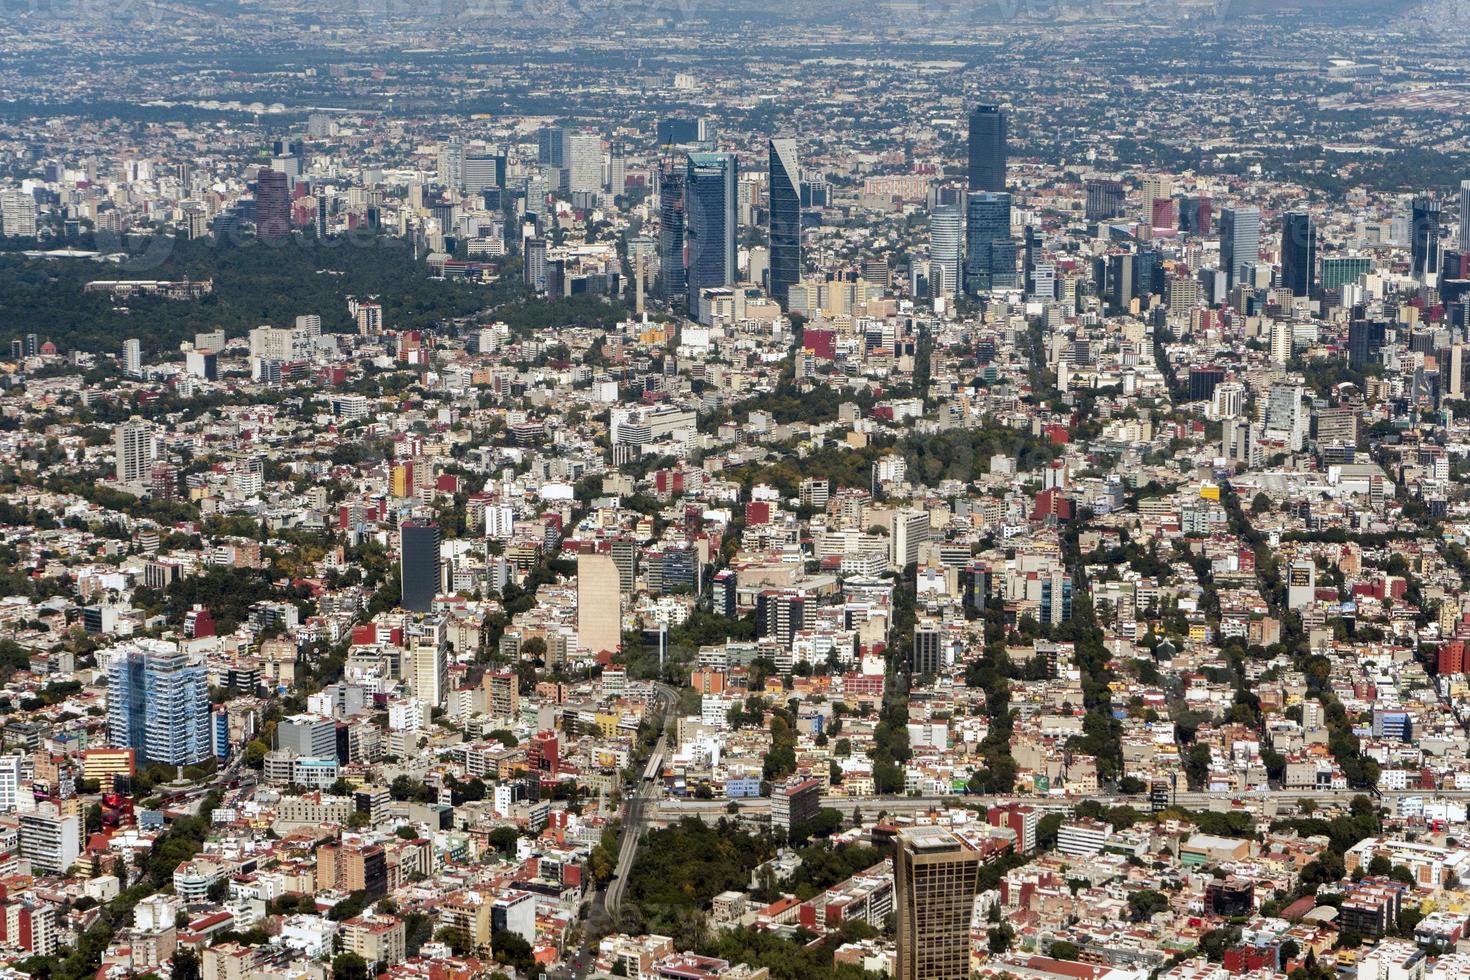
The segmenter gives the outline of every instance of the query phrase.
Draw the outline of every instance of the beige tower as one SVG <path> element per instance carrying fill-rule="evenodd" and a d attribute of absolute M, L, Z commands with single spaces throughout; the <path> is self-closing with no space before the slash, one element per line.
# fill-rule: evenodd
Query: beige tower
<path fill-rule="evenodd" d="M 621 641 L 620 581 L 618 567 L 610 555 L 595 553 L 583 553 L 578 556 L 577 569 L 577 618 L 578 646 L 595 654 L 617 650 Z"/>
<path fill-rule="evenodd" d="M 952 832 L 940 827 L 915 827 L 899 835 L 895 875 L 897 908 L 897 958 L 894 980 L 966 980 L 971 974 L 971 929 L 981 861 L 980 854 Z"/>

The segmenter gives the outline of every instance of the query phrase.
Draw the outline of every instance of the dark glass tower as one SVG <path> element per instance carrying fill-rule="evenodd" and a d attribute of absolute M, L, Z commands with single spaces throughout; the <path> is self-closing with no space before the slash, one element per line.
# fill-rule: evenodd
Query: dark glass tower
<path fill-rule="evenodd" d="M 1003 192 L 1006 188 L 1007 147 L 1007 113 L 996 105 L 980 105 L 969 116 L 968 159 L 968 187 L 971 192 Z"/>
<path fill-rule="evenodd" d="M 258 239 L 280 241 L 289 235 L 291 210 L 290 203 L 289 180 L 287 172 L 262 167 L 257 174 L 255 220 Z"/>
<path fill-rule="evenodd" d="M 686 267 L 688 307 L 692 315 L 698 313 L 701 290 L 734 285 L 737 275 L 737 159 L 732 153 L 690 153 L 688 159 L 684 184 L 684 208 L 687 263 Z"/>
<path fill-rule="evenodd" d="M 1281 284 L 1296 296 L 1310 296 L 1316 293 L 1317 229 L 1310 216 L 1302 212 L 1287 212 L 1283 217 L 1281 252 L 1282 273 Z"/>
<path fill-rule="evenodd" d="M 1441 247 L 1440 242 L 1441 216 L 1441 202 L 1427 195 L 1414 198 L 1412 206 L 1411 248 L 1412 274 L 1419 279 L 1430 274 L 1437 274 L 1440 270 Z"/>
<path fill-rule="evenodd" d="M 795 138 L 778 138 L 769 140 L 770 187 L 769 192 L 769 232 L 770 254 L 769 293 L 784 309 L 787 305 L 790 287 L 801 278 L 801 215 L 800 172 Z"/>
<path fill-rule="evenodd" d="M 684 175 L 671 167 L 660 171 L 659 180 L 660 206 L 659 259 L 659 294 L 669 302 L 681 306 L 687 302 L 687 291 L 685 265 Z"/>
<path fill-rule="evenodd" d="M 1010 236 L 1011 218 L 1011 202 L 1009 194 L 980 192 L 968 195 L 966 238 L 965 285 L 967 291 L 974 293 L 1017 286 L 1016 245 Z"/>
<path fill-rule="evenodd" d="M 428 612 L 440 586 L 440 551 L 439 530 L 436 523 L 426 520 L 409 520 L 400 524 L 401 607 L 409 611 Z"/>

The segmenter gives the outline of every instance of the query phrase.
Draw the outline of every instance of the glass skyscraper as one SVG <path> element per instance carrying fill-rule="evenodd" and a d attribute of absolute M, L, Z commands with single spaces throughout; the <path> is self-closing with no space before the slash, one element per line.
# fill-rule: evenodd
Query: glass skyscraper
<path fill-rule="evenodd" d="M 685 231 L 683 174 L 671 167 L 660 171 L 659 178 L 660 209 L 659 258 L 659 294 L 666 300 L 681 304 L 687 302 L 687 290 L 685 268 Z"/>
<path fill-rule="evenodd" d="M 737 252 L 736 239 L 738 227 L 737 158 L 730 153 L 691 153 L 688 157 L 684 186 L 684 211 L 687 260 L 686 269 L 688 305 L 691 315 L 698 315 L 701 290 L 733 285 L 737 277 Z"/>
<path fill-rule="evenodd" d="M 440 540 L 438 524 L 428 520 L 408 520 L 400 524 L 401 605 L 403 609 L 416 612 L 428 612 L 440 586 Z"/>
<path fill-rule="evenodd" d="M 997 105 L 980 105 L 969 116 L 968 153 L 968 189 L 972 192 L 1003 192 L 1006 188 L 1007 149 L 1007 112 Z"/>
<path fill-rule="evenodd" d="M 1420 279 L 1440 273 L 1441 245 L 1440 238 L 1442 214 L 1441 202 L 1428 195 L 1417 197 L 1412 201 L 1411 230 L 1412 238 L 1411 245 L 1412 275 Z"/>
<path fill-rule="evenodd" d="M 967 214 L 965 275 L 965 287 L 968 292 L 975 293 L 996 289 L 1015 288 L 1019 283 L 1016 269 L 1017 247 L 1011 236 L 1011 197 L 1004 193 L 977 192 L 968 195 Z"/>
<path fill-rule="evenodd" d="M 1227 288 L 1232 288 L 1244 279 L 1245 265 L 1259 262 L 1260 228 L 1260 213 L 1258 207 L 1225 207 L 1221 213 L 1221 265 L 1227 276 Z"/>
<path fill-rule="evenodd" d="M 207 672 L 204 663 L 176 649 L 173 645 L 157 641 L 145 641 L 119 652 L 108 668 L 108 706 L 109 740 L 113 747 L 135 749 L 139 763 L 157 763 L 176 766 L 190 765 L 206 759 L 212 751 Z"/>
<path fill-rule="evenodd" d="M 930 297 L 958 294 L 960 289 L 961 214 L 955 205 L 937 205 L 930 214 Z"/>
<path fill-rule="evenodd" d="M 769 190 L 769 236 L 770 254 L 769 293 L 783 308 L 787 307 L 790 286 L 800 280 L 801 272 L 801 212 L 800 175 L 796 139 L 779 137 L 769 140 L 770 185 Z"/>
<path fill-rule="evenodd" d="M 1290 289 L 1294 296 L 1312 296 L 1316 291 L 1317 231 L 1311 216 L 1303 212 L 1288 212 L 1283 215 L 1281 250 L 1281 287 Z"/>

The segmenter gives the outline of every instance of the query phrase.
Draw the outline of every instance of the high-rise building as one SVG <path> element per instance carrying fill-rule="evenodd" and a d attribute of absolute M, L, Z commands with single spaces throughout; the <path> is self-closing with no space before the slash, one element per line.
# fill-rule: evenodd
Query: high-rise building
<path fill-rule="evenodd" d="M 702 290 L 733 285 L 737 278 L 738 197 L 737 193 L 738 163 L 734 153 L 692 153 L 688 156 L 684 187 L 684 210 L 687 262 L 686 267 L 688 306 L 691 314 L 697 313 Z"/>
<path fill-rule="evenodd" d="M 1281 283 L 1283 288 L 1290 289 L 1294 296 L 1313 296 L 1316 290 L 1317 229 L 1310 215 L 1303 212 L 1287 212 L 1283 217 L 1281 251 L 1282 274 Z"/>
<path fill-rule="evenodd" d="M 1441 228 L 1442 210 L 1440 201 L 1429 195 L 1423 195 L 1413 199 L 1411 214 L 1411 272 L 1413 276 L 1422 280 L 1439 274 L 1441 266 Z"/>
<path fill-rule="evenodd" d="M 913 673 L 917 675 L 927 674 L 932 675 L 938 674 L 945 666 L 943 654 L 943 629 L 937 621 L 925 619 L 916 624 L 913 641 Z"/>
<path fill-rule="evenodd" d="M 1158 221 L 1154 220 L 1157 201 L 1172 201 L 1173 190 L 1172 177 L 1166 174 L 1151 174 L 1143 177 L 1141 188 L 1141 218 L 1146 222 L 1151 222 L 1154 227 L 1161 227 Z"/>
<path fill-rule="evenodd" d="M 538 148 L 538 165 L 559 169 L 566 167 L 566 130 L 559 126 L 544 126 L 537 132 Z"/>
<path fill-rule="evenodd" d="M 961 230 L 962 222 L 959 208 L 953 205 L 938 205 L 932 210 L 930 220 L 930 294 L 934 297 L 957 295 L 961 290 L 960 272 Z"/>
<path fill-rule="evenodd" d="M 611 555 L 585 552 L 578 555 L 576 580 L 577 590 L 577 626 L 579 647 L 596 654 L 618 650 L 621 642 L 621 593 L 618 567 Z"/>
<path fill-rule="evenodd" d="M 289 184 L 289 176 L 283 171 L 263 167 L 257 172 L 255 221 L 257 237 L 263 240 L 282 240 L 290 234 L 291 206 Z"/>
<path fill-rule="evenodd" d="M 179 766 L 197 763 L 211 755 L 210 708 L 207 671 L 203 662 L 162 641 L 142 641 L 114 652 L 108 667 L 108 716 L 109 740 L 112 747 L 134 749 L 139 762 Z"/>
<path fill-rule="evenodd" d="M 567 188 L 572 193 L 596 193 L 603 188 L 602 143 L 601 138 L 597 133 L 581 131 L 569 132 L 566 139 L 568 181 Z"/>
<path fill-rule="evenodd" d="M 687 305 L 687 291 L 685 243 L 684 174 L 671 166 L 660 170 L 658 182 L 660 199 L 660 225 L 658 249 L 659 259 L 658 292 L 666 300 L 675 305 Z"/>
<path fill-rule="evenodd" d="M 45 803 L 34 812 L 20 814 L 19 820 L 19 855 L 30 863 L 32 874 L 66 874 L 80 855 L 80 819 L 74 815 L 64 817 L 54 803 Z"/>
<path fill-rule="evenodd" d="M 1301 451 L 1306 438 L 1308 415 L 1302 405 L 1304 389 L 1302 385 L 1285 382 L 1276 382 L 1271 385 L 1268 392 L 1265 415 L 1265 434 L 1268 439 L 1280 439 L 1293 451 Z"/>
<path fill-rule="evenodd" d="M 124 341 L 123 352 L 124 369 L 126 374 L 131 377 L 138 377 L 142 375 L 141 364 L 141 348 L 140 341 L 136 338 L 130 338 Z"/>
<path fill-rule="evenodd" d="M 459 189 L 463 187 L 465 157 L 463 144 L 457 141 L 451 141 L 439 145 L 437 172 L 439 183 L 447 187 Z"/>
<path fill-rule="evenodd" d="M 1011 201 L 1009 193 L 976 192 L 968 195 L 966 238 L 965 287 L 968 292 L 975 293 L 996 289 L 1015 288 L 1019 283 L 1016 269 L 1017 247 L 1011 236 Z"/>
<path fill-rule="evenodd" d="M 447 629 L 442 616 L 429 618 L 411 625 L 408 642 L 405 672 L 411 682 L 414 696 L 434 708 L 442 707 L 449 691 L 449 646 Z"/>
<path fill-rule="evenodd" d="M 1126 201 L 1126 193 L 1122 182 L 1116 179 L 1102 178 L 1093 178 L 1085 182 L 1086 201 L 1085 217 L 1087 221 L 1097 221 L 1120 217 L 1124 212 Z"/>
<path fill-rule="evenodd" d="M 505 155 L 483 154 L 472 154 L 464 158 L 462 170 L 463 186 L 466 194 L 473 196 L 483 195 L 487 190 L 504 188 L 506 175 L 506 159 Z"/>
<path fill-rule="evenodd" d="M 153 426 L 138 416 L 133 416 L 129 421 L 118 425 L 114 429 L 114 443 L 117 480 L 121 483 L 134 483 L 145 479 L 151 471 L 155 458 Z"/>
<path fill-rule="evenodd" d="M 527 239 L 524 244 L 523 265 L 523 281 L 528 288 L 537 293 L 546 291 L 548 282 L 547 240 L 537 237 Z"/>
<path fill-rule="evenodd" d="M 298 713 L 281 719 L 275 728 L 276 749 L 287 750 L 299 756 L 318 758 L 337 758 L 337 724 L 335 719 L 326 716 Z"/>
<path fill-rule="evenodd" d="M 895 980 L 966 980 L 970 974 L 970 934 L 982 860 L 979 852 L 951 831 L 941 827 L 915 827 L 899 832 L 895 860 L 895 882 L 897 925 L 897 955 L 893 973 Z"/>
<path fill-rule="evenodd" d="M 769 140 L 769 236 L 770 256 L 769 293 L 784 309 L 787 305 L 790 287 L 801 278 L 801 219 L 800 174 L 796 139 L 787 137 L 780 137 Z"/>
<path fill-rule="evenodd" d="M 440 537 L 437 522 L 421 519 L 409 519 L 400 524 L 401 607 L 414 612 L 428 612 L 440 587 Z"/>
<path fill-rule="evenodd" d="M 1005 192 L 1006 186 L 1008 117 L 1005 110 L 995 105 L 980 105 L 970 114 L 968 141 L 968 189 L 972 192 Z"/>
<path fill-rule="evenodd" d="M 28 190 L 7 190 L 0 193 L 0 233 L 8 237 L 35 237 L 37 233 L 37 208 L 35 196 Z"/>
<path fill-rule="evenodd" d="M 1260 240 L 1260 210 L 1253 206 L 1223 208 L 1221 214 L 1221 266 L 1227 277 L 1227 288 L 1232 289 L 1238 284 L 1246 280 L 1246 265 L 1259 262 Z"/>
<path fill-rule="evenodd" d="M 1470 252 L 1470 180 L 1462 180 L 1460 184 L 1458 238 L 1459 249 L 1463 253 Z"/>

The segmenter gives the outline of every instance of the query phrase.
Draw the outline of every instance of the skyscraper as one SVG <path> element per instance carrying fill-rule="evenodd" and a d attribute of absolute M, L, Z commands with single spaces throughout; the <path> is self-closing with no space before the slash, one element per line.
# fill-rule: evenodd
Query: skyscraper
<path fill-rule="evenodd" d="M 537 132 L 538 146 L 538 164 L 559 169 L 566 166 L 566 131 L 560 126 L 544 126 Z"/>
<path fill-rule="evenodd" d="M 1284 288 L 1290 289 L 1295 296 L 1312 296 L 1316 291 L 1317 230 L 1311 216 L 1303 212 L 1288 212 L 1283 217 L 1281 251 L 1281 263 L 1282 267 L 1281 284 Z"/>
<path fill-rule="evenodd" d="M 796 139 L 787 137 L 779 137 L 769 140 L 769 232 L 770 256 L 769 293 L 784 309 L 787 305 L 790 286 L 800 280 L 801 271 L 801 220 L 800 175 Z"/>
<path fill-rule="evenodd" d="M 440 586 L 440 550 L 439 527 L 432 520 L 410 519 L 400 524 L 401 607 L 407 610 L 418 612 L 428 612 Z"/>
<path fill-rule="evenodd" d="M 980 854 L 950 830 L 939 827 L 916 827 L 900 832 L 895 863 L 895 882 L 897 925 L 897 956 L 894 972 L 895 980 L 965 980 L 970 974 L 970 935 L 981 862 Z"/>
<path fill-rule="evenodd" d="M 978 192 L 968 195 L 967 213 L 965 275 L 965 288 L 969 293 L 1017 287 L 1016 245 L 1011 236 L 1011 199 L 1007 193 Z"/>
<path fill-rule="evenodd" d="M 566 134 L 566 167 L 568 171 L 568 190 L 572 193 L 595 193 L 601 190 L 603 183 L 602 141 L 598 133 L 578 131 Z"/>
<path fill-rule="evenodd" d="M 114 433 L 115 464 L 117 481 L 121 483 L 133 483 L 143 480 L 151 471 L 155 456 L 152 425 L 138 416 L 133 416 L 130 420 L 115 427 Z"/>
<path fill-rule="evenodd" d="M 506 159 L 505 155 L 485 154 L 477 154 L 464 157 L 462 173 L 465 193 L 473 196 L 482 194 L 489 189 L 503 189 L 505 185 Z"/>
<path fill-rule="evenodd" d="M 734 285 L 738 273 L 736 240 L 738 228 L 737 159 L 730 153 L 691 153 L 688 157 L 684 188 L 684 208 L 687 261 L 686 269 L 688 302 L 691 315 L 698 314 L 701 290 Z"/>
<path fill-rule="evenodd" d="M 1245 264 L 1259 262 L 1260 228 L 1260 213 L 1258 208 L 1252 206 L 1223 208 L 1220 215 L 1221 235 L 1221 265 L 1227 276 L 1227 288 L 1232 288 L 1244 279 Z"/>
<path fill-rule="evenodd" d="M 1098 221 L 1117 217 L 1123 214 L 1126 201 L 1125 190 L 1120 180 L 1103 178 L 1094 178 L 1086 181 L 1085 186 L 1086 196 L 1085 215 L 1086 221 Z"/>
<path fill-rule="evenodd" d="M 116 651 L 108 667 L 108 712 L 109 742 L 114 747 L 135 749 L 139 763 L 158 763 L 177 766 L 197 763 L 211 755 L 208 679 L 205 664 L 164 641 L 143 641 Z"/>
<path fill-rule="evenodd" d="M 666 300 L 675 305 L 687 304 L 687 283 L 685 267 L 684 175 L 673 167 L 661 169 L 659 176 L 660 211 L 658 292 Z"/>
<path fill-rule="evenodd" d="M 1458 238 L 1459 248 L 1462 253 L 1470 252 L 1470 180 L 1462 180 L 1460 185 Z"/>
<path fill-rule="evenodd" d="M 1421 279 L 1439 275 L 1441 264 L 1441 246 L 1440 239 L 1442 212 L 1440 201 L 1428 195 L 1423 195 L 1413 199 L 1411 218 L 1411 244 L 1412 276 Z"/>
<path fill-rule="evenodd" d="M 440 144 L 437 171 L 439 183 L 445 186 L 458 189 L 463 186 L 463 172 L 465 157 L 463 144 L 456 140 Z"/>
<path fill-rule="evenodd" d="M 124 341 L 123 349 L 124 371 L 130 377 L 141 377 L 141 348 L 140 341 L 136 338 L 130 338 Z"/>
<path fill-rule="evenodd" d="M 577 629 L 579 646 L 594 654 L 616 651 L 621 643 L 621 597 L 619 569 L 611 555 L 594 553 L 578 554 L 576 579 L 577 595 Z"/>
<path fill-rule="evenodd" d="M 257 173 L 255 222 L 257 237 L 263 240 L 280 241 L 290 234 L 290 196 L 288 174 L 263 166 Z"/>
<path fill-rule="evenodd" d="M 37 206 L 35 196 L 28 190 L 9 190 L 0 192 L 0 234 L 10 237 L 34 237 L 37 233 Z"/>
<path fill-rule="evenodd" d="M 959 209 L 953 205 L 938 205 L 931 211 L 930 226 L 930 292 L 933 297 L 956 295 L 961 290 L 960 275 L 961 218 Z"/>
<path fill-rule="evenodd" d="M 997 105 L 980 105 L 969 116 L 968 157 L 968 187 L 971 192 L 1003 192 L 1006 187 L 1007 145 L 1007 112 Z"/>

